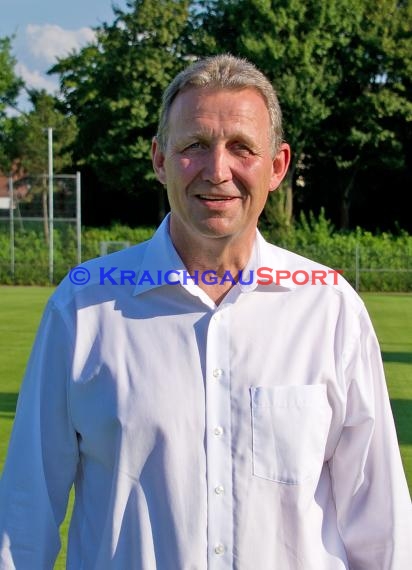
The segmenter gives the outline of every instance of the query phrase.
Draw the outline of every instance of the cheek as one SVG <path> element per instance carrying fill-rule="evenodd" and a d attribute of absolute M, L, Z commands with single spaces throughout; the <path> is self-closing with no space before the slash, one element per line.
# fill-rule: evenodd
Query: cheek
<path fill-rule="evenodd" d="M 183 157 L 166 163 L 166 170 L 167 174 L 171 175 L 175 179 L 187 180 L 191 178 L 198 170 L 198 166 L 195 160 L 185 157 L 184 159 Z"/>
<path fill-rule="evenodd" d="M 272 162 L 269 160 L 261 160 L 252 162 L 249 166 L 249 171 L 251 176 L 255 177 L 256 182 L 259 181 L 268 181 L 271 179 L 272 171 Z"/>
<path fill-rule="evenodd" d="M 262 168 L 262 165 L 258 165 L 256 163 L 245 166 L 240 170 L 238 170 L 237 177 L 249 191 L 254 200 L 266 200 L 270 189 L 271 181 L 271 171 L 267 168 Z"/>

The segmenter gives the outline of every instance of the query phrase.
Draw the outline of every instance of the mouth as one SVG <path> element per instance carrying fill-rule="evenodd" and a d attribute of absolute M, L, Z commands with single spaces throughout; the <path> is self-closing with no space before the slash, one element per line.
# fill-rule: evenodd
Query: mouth
<path fill-rule="evenodd" d="M 211 202 L 209 201 L 216 202 L 226 202 L 230 201 L 235 200 L 238 198 L 234 196 L 222 196 L 206 195 L 200 194 L 196 196 L 199 200 Z"/>

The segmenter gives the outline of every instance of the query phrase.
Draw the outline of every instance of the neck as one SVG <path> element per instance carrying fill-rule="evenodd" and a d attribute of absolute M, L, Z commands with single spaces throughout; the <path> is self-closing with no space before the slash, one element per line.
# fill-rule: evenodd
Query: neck
<path fill-rule="evenodd" d="M 174 231 L 172 222 L 170 229 L 172 242 L 190 274 L 197 271 L 201 274 L 207 271 L 213 271 L 217 276 L 219 282 L 225 273 L 229 272 L 236 282 L 240 271 L 244 269 L 251 255 L 255 239 L 256 231 L 247 236 L 231 237 L 207 237 L 199 235 L 190 235 Z M 200 278 L 199 285 L 216 304 L 220 303 L 234 284 L 227 280 L 222 284 L 205 284 Z"/>

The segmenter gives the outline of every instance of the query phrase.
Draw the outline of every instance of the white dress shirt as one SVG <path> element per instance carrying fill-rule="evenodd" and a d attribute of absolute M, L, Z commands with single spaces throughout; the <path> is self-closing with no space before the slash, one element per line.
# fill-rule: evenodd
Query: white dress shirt
<path fill-rule="evenodd" d="M 70 486 L 75 483 L 75 505 L 69 533 L 67 568 L 74 570 L 406 570 L 412 569 L 412 524 L 411 505 L 402 466 L 376 337 L 362 301 L 342 278 L 337 285 L 297 285 L 290 279 L 278 285 L 236 284 L 218 307 L 191 279 L 182 280 L 183 265 L 169 238 L 167 218 L 151 241 L 84 264 L 91 277 L 87 284 L 74 286 L 67 277 L 49 300 L 33 349 L 21 391 L 8 456 L 0 486 L 0 570 L 51 570 L 60 546 L 58 529 L 65 513 Z M 263 267 L 290 271 L 319 269 L 320 265 L 269 244 L 258 234 L 248 270 Z M 126 270 L 129 275 L 173 271 L 183 284 L 117 282 Z M 101 285 L 102 270 L 111 274 Z"/>

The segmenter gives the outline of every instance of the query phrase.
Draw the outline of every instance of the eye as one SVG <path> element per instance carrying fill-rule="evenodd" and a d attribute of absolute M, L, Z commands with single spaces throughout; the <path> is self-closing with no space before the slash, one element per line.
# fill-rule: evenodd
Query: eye
<path fill-rule="evenodd" d="M 231 151 L 242 156 L 251 156 L 255 154 L 252 150 L 247 144 L 240 142 L 236 142 L 231 145 Z"/>
<path fill-rule="evenodd" d="M 187 145 L 183 148 L 183 152 L 187 152 L 199 150 L 204 148 L 204 144 L 199 141 L 195 141 Z"/>

